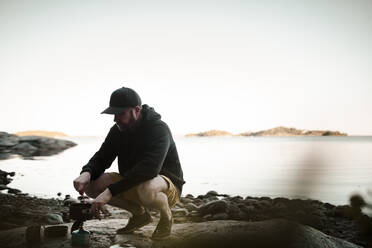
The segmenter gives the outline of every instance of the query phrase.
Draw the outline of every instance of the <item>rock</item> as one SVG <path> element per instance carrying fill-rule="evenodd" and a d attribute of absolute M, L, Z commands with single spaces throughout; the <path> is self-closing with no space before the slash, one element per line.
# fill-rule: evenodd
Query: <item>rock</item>
<path fill-rule="evenodd" d="M 227 211 L 228 204 L 226 201 L 222 200 L 215 200 L 217 201 L 212 201 L 199 208 L 199 212 L 201 216 L 203 216 L 207 214 L 211 214 L 213 215 L 219 213 L 223 213 Z"/>
<path fill-rule="evenodd" d="M 21 193 L 21 190 L 20 190 L 13 188 L 8 188 L 8 193 L 11 194 L 16 194 Z"/>
<path fill-rule="evenodd" d="M 242 212 L 243 211 L 248 214 L 252 214 L 250 213 L 254 212 L 255 208 L 254 206 L 244 206 L 244 208 L 242 208 Z"/>
<path fill-rule="evenodd" d="M 269 203 L 272 199 L 269 197 L 260 197 L 260 201 L 261 200 L 269 201 Z"/>
<path fill-rule="evenodd" d="M 10 178 L 4 177 L 0 177 L 0 183 L 4 185 L 10 184 L 9 183 L 13 180 Z"/>
<path fill-rule="evenodd" d="M 57 214 L 48 214 L 43 217 L 43 221 L 47 224 L 54 225 L 59 224 L 63 224 L 63 220 L 61 215 Z"/>
<path fill-rule="evenodd" d="M 71 198 L 68 194 L 68 198 L 66 194 L 66 197 L 63 201 L 63 205 L 66 206 L 70 206 L 70 205 L 75 203 L 79 203 L 80 201 L 74 198 Z"/>
<path fill-rule="evenodd" d="M 18 154 L 27 157 L 31 156 L 36 153 L 37 153 L 38 149 L 38 148 L 28 143 L 22 142 L 24 143 L 20 143 L 13 147 L 13 150 Z"/>
<path fill-rule="evenodd" d="M 15 135 L 8 134 L 4 132 L 0 132 L 0 159 L 5 159 L 9 158 L 10 154 L 17 154 L 22 156 L 28 159 L 32 156 L 47 156 L 56 154 L 68 148 L 72 147 L 76 145 L 75 143 L 70 141 L 52 138 L 39 136 L 27 136 L 19 137 Z"/>
<path fill-rule="evenodd" d="M 184 208 L 184 203 L 183 203 L 179 201 L 179 202 L 176 203 L 175 207 L 182 208 Z"/>
<path fill-rule="evenodd" d="M 188 211 L 194 211 L 199 209 L 199 207 L 193 203 L 189 203 L 184 206 Z"/>
<path fill-rule="evenodd" d="M 28 245 L 32 245 L 37 244 L 41 242 L 41 226 L 39 225 L 35 225 L 27 227 L 26 232 L 26 241 Z"/>
<path fill-rule="evenodd" d="M 0 147 L 5 147 L 7 148 L 12 147 L 18 144 L 19 140 L 19 137 L 15 135 L 9 134 L 5 132 L 0 132 Z"/>
<path fill-rule="evenodd" d="M 0 219 L 2 219 L 6 218 L 10 216 L 14 213 L 14 207 L 12 205 L 8 204 L 4 204 L 0 205 Z"/>
<path fill-rule="evenodd" d="M 185 209 L 172 209 L 171 212 L 172 210 L 172 214 L 174 217 L 178 217 L 187 216 L 189 212 Z"/>
<path fill-rule="evenodd" d="M 279 202 L 277 203 L 272 207 L 276 210 L 274 211 L 280 211 L 285 210 L 287 206 L 282 202 Z"/>
<path fill-rule="evenodd" d="M 206 194 L 206 196 L 218 196 L 219 195 L 216 191 L 212 190 L 213 191 L 208 191 Z"/>
<path fill-rule="evenodd" d="M 194 199 L 194 196 L 191 194 L 187 194 L 185 197 L 187 198 Z"/>
<path fill-rule="evenodd" d="M 243 202 L 244 199 L 240 196 L 235 196 L 233 197 L 229 197 L 232 202 L 240 203 Z"/>
<path fill-rule="evenodd" d="M 189 216 L 200 216 L 198 211 L 190 211 L 189 214 Z"/>
<path fill-rule="evenodd" d="M 0 160 L 5 160 L 10 158 L 11 156 L 11 151 L 9 150 L 4 150 L 6 151 L 0 150 Z M 0 148 L 1 150 L 1 146 Z"/>
<path fill-rule="evenodd" d="M 50 226 L 45 228 L 44 231 L 44 235 L 49 238 L 53 238 L 66 236 L 68 230 L 68 226 L 64 225 L 59 225 L 57 226 Z"/>
<path fill-rule="evenodd" d="M 173 247 L 182 248 L 206 248 L 239 247 L 282 248 L 286 247 L 297 248 L 301 248 L 305 247 L 312 248 L 321 248 L 325 247 L 332 248 L 360 248 L 359 246 L 340 239 L 329 236 L 310 227 L 297 224 L 293 222 L 281 219 L 274 219 L 265 221 L 253 222 L 220 220 L 197 223 L 193 223 L 173 224 L 172 233 L 170 237 L 162 241 L 152 241 L 150 237 L 153 231 L 154 227 L 146 226 L 142 228 L 143 232 L 141 236 L 137 237 L 133 236 L 126 236 L 121 242 L 118 234 L 116 237 L 116 244 L 123 245 L 130 243 L 130 245 L 139 248 L 169 248 Z"/>
<path fill-rule="evenodd" d="M 229 215 L 225 213 L 220 213 L 213 215 L 211 219 L 214 220 L 225 220 L 229 219 Z"/>
<path fill-rule="evenodd" d="M 0 233 L 1 231 L 1 230 L 5 230 L 17 228 L 21 226 L 21 225 L 16 224 L 3 221 L 1 222 L 0 223 Z"/>
<path fill-rule="evenodd" d="M 227 210 L 227 212 L 230 218 L 234 220 L 240 220 L 242 215 L 239 207 L 235 204 L 229 204 Z"/>
<path fill-rule="evenodd" d="M 274 205 L 280 202 L 284 204 L 285 205 L 286 205 L 291 201 L 287 198 L 282 197 L 278 197 L 273 199 L 273 203 Z"/>
<path fill-rule="evenodd" d="M 271 207 L 272 205 L 270 201 L 264 200 L 260 200 L 262 201 L 259 201 L 256 205 L 257 208 L 262 209 L 266 209 Z"/>
<path fill-rule="evenodd" d="M 212 196 L 206 195 L 204 199 L 205 203 L 206 202 L 216 201 L 220 199 L 216 196 Z"/>
<path fill-rule="evenodd" d="M 10 173 L 0 170 L 0 185 L 7 185 L 13 180 L 10 178 L 7 177 L 9 176 L 13 177 L 15 174 L 14 172 L 10 172 Z"/>
<path fill-rule="evenodd" d="M 206 214 L 205 216 L 204 214 L 202 218 L 207 221 L 212 219 L 212 214 Z"/>
<path fill-rule="evenodd" d="M 76 145 L 75 143 L 70 141 L 51 138 L 38 136 L 22 136 L 24 137 L 20 137 L 20 143 L 25 142 L 26 142 L 38 148 L 37 155 L 40 156 L 44 156 L 53 155 L 58 153 L 68 148 L 72 147 Z"/>
<path fill-rule="evenodd" d="M 182 197 L 180 198 L 180 202 L 181 202 L 185 204 L 189 203 L 193 203 L 193 200 L 189 198 Z"/>
<path fill-rule="evenodd" d="M 12 177 L 13 176 L 15 175 L 15 172 L 8 172 L 0 170 L 0 177 L 4 177 L 8 176 L 8 175 Z"/>
<path fill-rule="evenodd" d="M 203 204 L 203 201 L 200 199 L 196 199 L 198 198 L 194 199 L 193 203 L 197 205 L 198 206 L 199 206 Z"/>
<path fill-rule="evenodd" d="M 5 185 L 3 184 L 2 184 L 0 184 L 0 190 L 4 190 L 9 188 Z"/>
<path fill-rule="evenodd" d="M 257 204 L 258 200 L 257 199 L 253 199 L 247 198 L 242 202 L 246 205 L 249 206 Z"/>

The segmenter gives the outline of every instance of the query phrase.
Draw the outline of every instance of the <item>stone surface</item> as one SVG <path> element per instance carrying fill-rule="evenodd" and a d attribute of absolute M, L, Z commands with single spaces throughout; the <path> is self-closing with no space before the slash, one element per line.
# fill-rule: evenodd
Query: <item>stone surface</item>
<path fill-rule="evenodd" d="M 166 248 L 170 247 L 184 248 L 245 247 L 282 247 L 301 248 L 305 247 L 310 248 L 322 248 L 326 247 L 333 248 L 356 248 L 361 247 L 340 239 L 329 236 L 310 227 L 297 224 L 286 220 L 278 219 L 256 222 L 230 221 L 212 221 L 200 223 L 187 223 L 174 225 L 171 237 L 163 241 L 152 241 L 150 237 L 153 231 L 154 227 L 150 226 L 143 227 L 141 233 L 130 235 L 117 235 L 115 238 L 115 244 L 122 246 L 129 245 L 139 248 L 158 247 Z"/>

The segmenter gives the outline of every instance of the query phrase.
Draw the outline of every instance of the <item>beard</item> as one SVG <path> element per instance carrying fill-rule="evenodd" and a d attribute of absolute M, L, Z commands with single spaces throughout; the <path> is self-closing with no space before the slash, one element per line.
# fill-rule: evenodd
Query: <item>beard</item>
<path fill-rule="evenodd" d="M 116 123 L 117 126 L 121 132 L 133 132 L 136 128 L 138 126 L 137 124 L 137 120 L 135 118 L 133 113 L 131 111 L 131 115 L 129 120 L 128 123 L 122 124 L 124 123 Z"/>

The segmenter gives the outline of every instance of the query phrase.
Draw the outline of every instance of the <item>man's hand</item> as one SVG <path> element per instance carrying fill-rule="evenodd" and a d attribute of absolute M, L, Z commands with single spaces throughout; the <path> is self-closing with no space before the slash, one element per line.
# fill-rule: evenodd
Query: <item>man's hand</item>
<path fill-rule="evenodd" d="M 89 172 L 83 172 L 82 174 L 73 181 L 74 187 L 81 195 L 83 195 L 85 191 L 86 187 L 89 183 L 91 178 L 91 176 Z"/>
<path fill-rule="evenodd" d="M 96 217 L 99 219 L 101 219 L 101 212 L 106 216 L 110 215 L 109 214 L 109 213 L 105 207 L 103 206 L 111 200 L 112 196 L 112 195 L 109 189 L 107 189 L 101 193 L 95 200 L 93 200 L 91 208 L 91 213 Z"/>

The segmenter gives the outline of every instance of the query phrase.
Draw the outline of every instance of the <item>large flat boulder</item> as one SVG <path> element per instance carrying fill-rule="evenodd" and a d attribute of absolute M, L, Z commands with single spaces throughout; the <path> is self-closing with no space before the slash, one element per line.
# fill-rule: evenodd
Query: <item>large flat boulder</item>
<path fill-rule="evenodd" d="M 160 247 L 165 248 L 195 248 L 246 247 L 258 247 L 267 248 L 271 247 L 312 248 L 354 248 L 361 247 L 356 245 L 334 237 L 329 236 L 313 228 L 282 219 L 275 219 L 256 222 L 251 222 L 227 220 L 221 220 L 198 223 L 190 223 L 174 224 L 171 237 L 162 241 L 153 242 L 150 238 L 155 226 L 150 226 L 142 227 L 142 234 L 124 235 L 116 235 L 116 243 L 120 246 L 131 245 L 138 248 Z"/>

